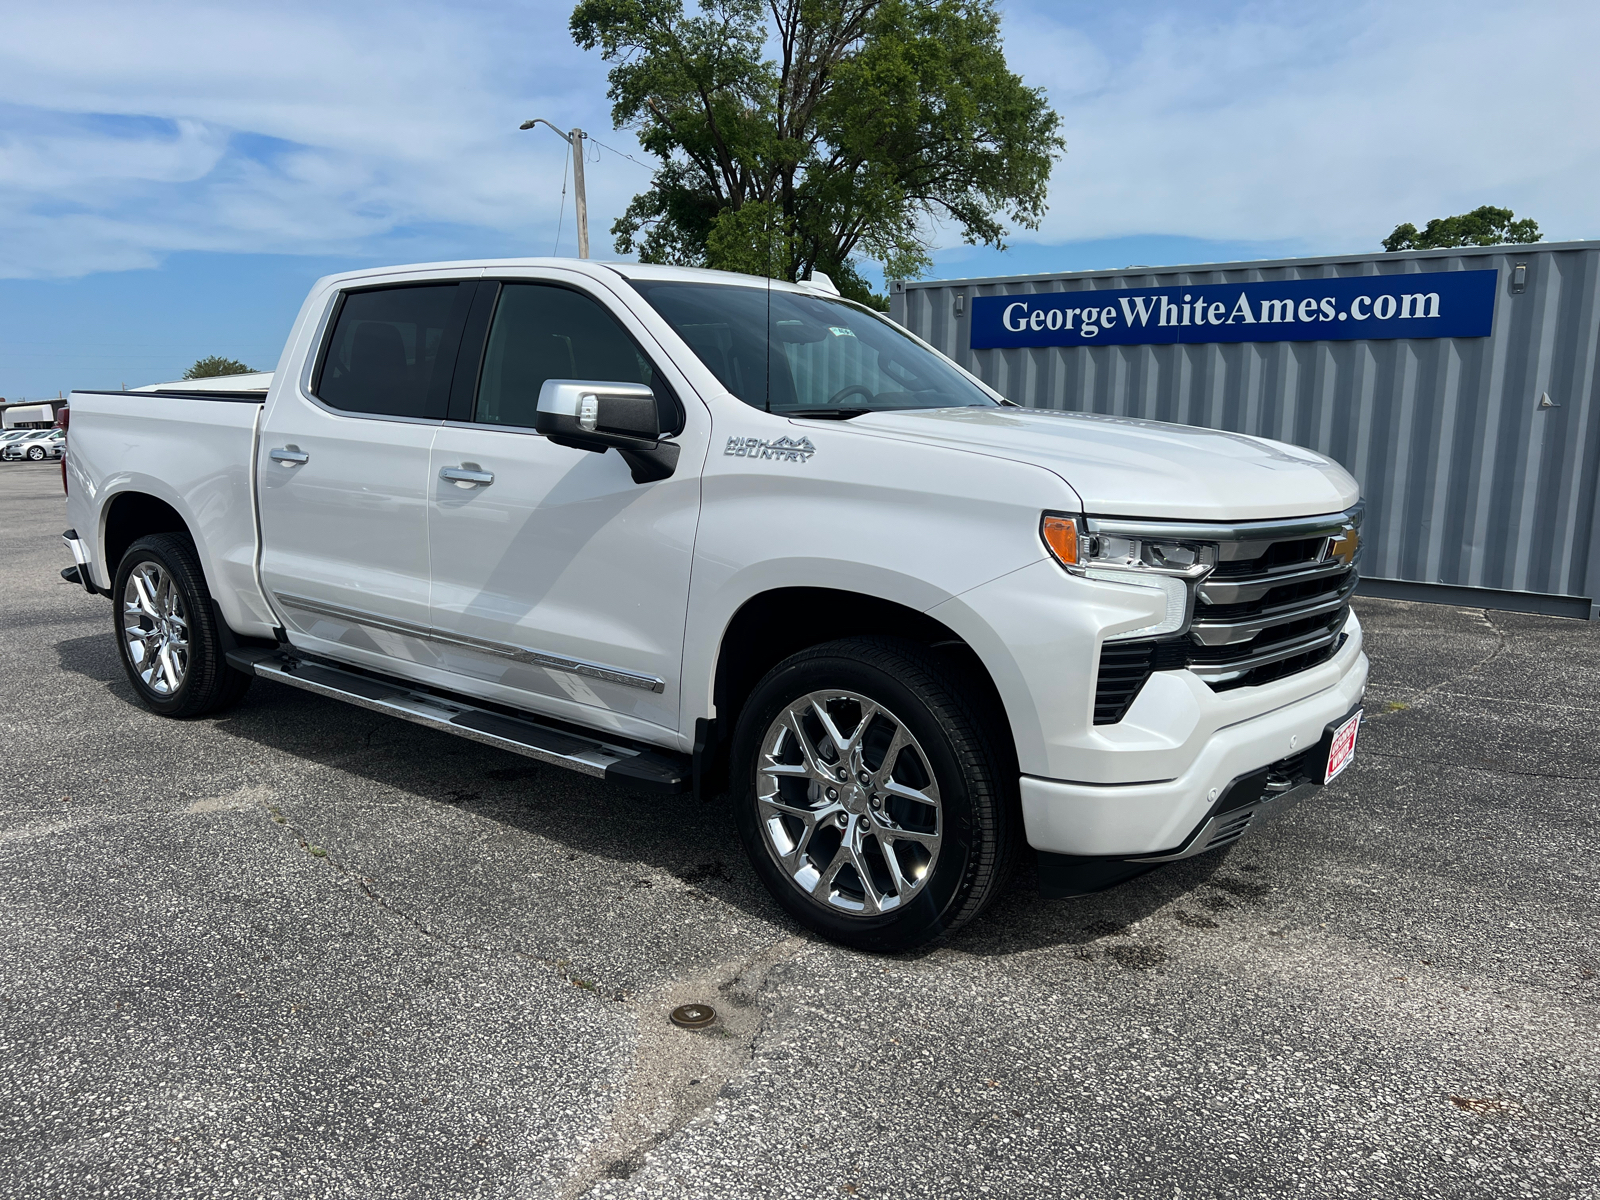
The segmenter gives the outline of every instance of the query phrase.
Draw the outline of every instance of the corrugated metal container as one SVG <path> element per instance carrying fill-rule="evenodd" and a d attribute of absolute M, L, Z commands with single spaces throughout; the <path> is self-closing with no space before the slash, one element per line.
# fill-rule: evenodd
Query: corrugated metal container
<path fill-rule="evenodd" d="M 1596 364 L 1600 303 L 1600 241 L 1525 246 L 1150 268 L 935 282 L 891 281 L 891 316 L 1007 396 L 1028 406 L 1139 417 L 1255 434 L 1315 448 L 1344 464 L 1361 483 L 1368 507 L 1364 537 L 1364 592 L 1586 617 L 1600 615 L 1600 513 L 1600 416 Z M 1490 337 L 971 349 L 971 304 L 976 297 L 1480 270 L 1499 271 Z"/>

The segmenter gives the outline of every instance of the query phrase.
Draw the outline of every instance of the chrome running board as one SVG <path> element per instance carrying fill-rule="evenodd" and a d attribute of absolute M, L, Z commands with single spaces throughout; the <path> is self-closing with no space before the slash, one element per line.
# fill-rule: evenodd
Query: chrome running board
<path fill-rule="evenodd" d="M 679 793 L 690 791 L 692 777 L 688 758 L 662 750 L 638 747 L 619 740 L 547 725 L 531 717 L 508 715 L 451 695 L 424 690 L 408 683 L 348 669 L 281 649 L 237 649 L 226 653 L 227 662 L 237 670 L 495 747 L 610 782 L 658 792 Z"/>

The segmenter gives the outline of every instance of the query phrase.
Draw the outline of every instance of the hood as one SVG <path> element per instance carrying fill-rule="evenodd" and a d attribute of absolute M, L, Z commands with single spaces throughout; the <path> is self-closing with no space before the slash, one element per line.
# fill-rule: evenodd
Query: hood
<path fill-rule="evenodd" d="M 1120 417 L 1005 407 L 915 410 L 866 414 L 842 424 L 862 432 L 968 450 L 1040 466 L 1058 475 L 1078 493 L 1086 513 L 1110 516 L 1149 517 L 1179 520 L 1252 520 L 1325 514 L 1348 508 L 1359 499 L 1359 486 L 1342 466 L 1314 451 L 1257 437 L 1209 429 Z"/>

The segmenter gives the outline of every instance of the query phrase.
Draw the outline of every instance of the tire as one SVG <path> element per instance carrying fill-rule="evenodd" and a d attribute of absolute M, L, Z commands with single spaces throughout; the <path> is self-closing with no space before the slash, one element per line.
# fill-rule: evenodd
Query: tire
<path fill-rule="evenodd" d="M 27 451 L 27 456 L 30 461 L 43 461 L 46 456 L 46 452 L 42 447 L 34 446 Z"/>
<path fill-rule="evenodd" d="M 158 714 L 176 718 L 191 718 L 219 712 L 239 702 L 253 678 L 229 667 L 224 659 L 224 637 L 191 540 L 183 534 L 163 533 L 140 538 L 131 545 L 118 566 L 112 590 L 115 634 L 123 667 L 141 703 Z"/>
<path fill-rule="evenodd" d="M 864 636 L 821 645 L 783 660 L 758 684 L 740 714 L 734 735 L 732 789 L 736 823 L 755 870 L 779 904 L 799 922 L 829 940 L 870 951 L 893 952 L 909 949 L 954 931 L 975 917 L 998 894 L 1020 853 L 1021 823 L 1016 772 L 1008 768 L 1003 719 L 973 707 L 968 698 L 982 693 L 945 661 L 917 643 Z"/>

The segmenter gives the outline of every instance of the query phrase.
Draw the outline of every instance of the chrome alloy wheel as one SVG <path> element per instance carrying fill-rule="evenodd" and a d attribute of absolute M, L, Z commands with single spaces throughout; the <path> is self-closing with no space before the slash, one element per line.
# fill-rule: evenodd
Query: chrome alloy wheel
<path fill-rule="evenodd" d="M 815 691 L 794 701 L 771 723 L 763 738 L 756 773 L 757 814 L 767 849 L 794 887 L 834 912 L 868 918 L 898 909 L 914 898 L 932 876 L 942 840 L 942 805 L 927 755 L 903 723 L 875 701 L 851 691 Z"/>
<path fill-rule="evenodd" d="M 140 679 L 153 693 L 164 697 L 173 695 L 181 687 L 189 665 L 189 627 L 182 599 L 169 573 L 158 563 L 146 560 L 133 569 L 125 585 L 122 610 L 122 627 L 128 657 Z"/>

